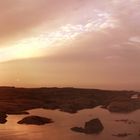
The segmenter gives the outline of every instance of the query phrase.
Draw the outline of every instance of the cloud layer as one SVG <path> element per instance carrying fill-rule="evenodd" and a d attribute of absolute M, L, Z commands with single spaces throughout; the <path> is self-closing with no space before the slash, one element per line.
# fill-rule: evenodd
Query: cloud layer
<path fill-rule="evenodd" d="M 140 27 L 139 29 L 140 21 L 140 1 L 138 0 L 80 0 L 73 0 L 69 1 L 63 0 L 30 0 L 26 1 L 20 0 L 7 0 L 3 1 L 0 1 L 0 8 L 1 12 L 0 17 L 0 31 L 1 29 L 0 38 L 1 43 L 0 50 L 0 54 L 1 62 L 12 60 L 16 60 L 17 61 L 0 64 L 1 70 L 0 74 L 3 78 L 0 84 L 11 84 L 25 86 L 57 85 L 72 86 L 72 85 L 84 87 L 115 88 L 123 88 L 138 89 L 140 81 L 139 74 L 140 76 Z M 20 59 L 26 58 L 26 60 L 22 60 Z M 36 71 L 32 72 L 34 68 Z"/>

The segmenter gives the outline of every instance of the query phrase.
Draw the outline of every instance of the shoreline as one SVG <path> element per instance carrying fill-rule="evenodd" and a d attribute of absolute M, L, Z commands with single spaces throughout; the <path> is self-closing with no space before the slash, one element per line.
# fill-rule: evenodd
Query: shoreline
<path fill-rule="evenodd" d="M 136 99 L 131 99 L 132 95 L 138 94 L 139 98 L 140 97 L 140 93 L 139 92 L 131 91 L 119 91 L 107 90 L 91 89 L 69 88 L 25 88 L 5 87 L 0 87 L 0 112 L 2 112 L 6 114 L 26 114 L 25 110 L 36 109 L 36 108 L 53 109 L 58 109 L 65 112 L 71 113 L 75 113 L 80 110 L 93 108 L 100 105 L 104 108 L 107 109 L 112 112 L 125 113 L 134 111 L 138 109 L 140 109 L 140 98 Z"/>

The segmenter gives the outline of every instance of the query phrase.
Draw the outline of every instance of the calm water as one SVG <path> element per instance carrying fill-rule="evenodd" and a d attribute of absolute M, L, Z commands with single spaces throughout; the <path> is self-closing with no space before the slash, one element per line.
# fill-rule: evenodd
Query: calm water
<path fill-rule="evenodd" d="M 54 120 L 55 122 L 51 124 L 47 124 L 42 126 L 27 125 L 23 125 L 17 124 L 17 121 L 28 115 L 9 115 L 8 118 L 8 122 L 5 124 L 1 124 L 0 127 L 0 140 L 140 140 L 140 135 L 139 137 L 140 129 L 140 110 L 127 114 L 121 114 L 111 113 L 108 111 L 99 107 L 97 107 L 93 109 L 88 109 L 82 110 L 75 114 L 68 114 L 70 113 L 61 112 L 58 110 L 50 110 L 38 109 L 30 110 L 30 115 L 37 115 L 50 118 Z M 100 134 L 96 135 L 88 135 L 71 131 L 70 128 L 76 126 L 84 126 L 85 121 L 86 121 L 98 117 L 102 122 L 104 126 L 104 129 Z M 134 124 L 126 124 L 123 122 L 118 122 L 114 121 L 120 119 L 128 119 L 136 121 L 136 123 Z M 125 132 L 129 133 L 133 133 L 130 136 L 122 138 L 112 136 L 112 134 L 125 133 Z"/>

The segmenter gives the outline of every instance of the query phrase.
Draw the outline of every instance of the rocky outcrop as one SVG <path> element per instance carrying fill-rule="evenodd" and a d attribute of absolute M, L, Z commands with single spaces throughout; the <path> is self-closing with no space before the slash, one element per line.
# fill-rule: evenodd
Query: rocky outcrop
<path fill-rule="evenodd" d="M 97 134 L 101 132 L 104 128 L 100 120 L 98 119 L 93 119 L 89 121 L 85 123 L 85 124 L 84 128 L 79 127 L 75 127 L 71 128 L 72 131 L 84 133 L 89 134 Z"/>
<path fill-rule="evenodd" d="M 93 119 L 85 123 L 85 133 L 90 133 L 88 134 L 93 133 L 97 133 L 101 132 L 104 128 L 100 120 L 98 119 Z"/>
<path fill-rule="evenodd" d="M 104 106 L 104 108 L 107 108 L 108 104 L 109 106 L 111 102 L 117 101 L 115 100 L 130 99 L 134 94 L 138 94 L 138 93 L 131 91 L 112 91 L 106 90 L 92 89 L 88 89 L 68 88 L 25 88 L 5 87 L 0 87 L 0 112 L 4 112 L 7 114 L 20 114 L 24 112 L 22 111 L 29 110 L 38 108 L 51 109 L 58 109 L 62 111 L 71 113 L 75 113 L 80 110 L 84 109 L 88 109 L 96 107 L 100 105 Z M 137 108 L 140 108 L 140 106 L 137 106 Z"/>
<path fill-rule="evenodd" d="M 6 117 L 7 119 L 7 115 L 5 113 L 1 112 L 0 113 L 0 123 L 3 124 L 7 122 Z"/>
<path fill-rule="evenodd" d="M 119 113 L 123 112 L 123 113 L 127 112 L 131 112 L 136 110 L 140 108 L 140 99 L 126 99 L 128 100 L 113 101 L 108 105 L 107 109 L 111 112 L 119 112 Z"/>
<path fill-rule="evenodd" d="M 43 117 L 37 116 L 29 116 L 24 118 L 18 122 L 16 123 L 21 124 L 26 124 L 39 125 L 43 125 L 48 123 L 52 123 L 53 121 L 51 119 Z"/>

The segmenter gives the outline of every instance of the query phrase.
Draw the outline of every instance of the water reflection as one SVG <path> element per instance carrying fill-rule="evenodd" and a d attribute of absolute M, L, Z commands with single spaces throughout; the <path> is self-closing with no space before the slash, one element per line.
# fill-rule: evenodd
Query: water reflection
<path fill-rule="evenodd" d="M 140 129 L 140 120 L 139 118 L 140 114 L 140 110 L 127 114 L 121 114 L 111 113 L 108 111 L 99 107 L 97 107 L 93 109 L 88 109 L 82 110 L 75 114 L 71 114 L 63 112 L 61 112 L 58 110 L 50 110 L 38 109 L 30 110 L 30 115 L 39 115 L 39 116 L 51 118 L 54 122 L 55 123 L 47 124 L 42 126 L 26 125 L 21 125 L 16 123 L 21 119 L 26 116 L 24 115 L 9 115 L 8 117 L 8 121 L 7 123 L 3 125 L 2 123 L 0 126 L 0 140 L 53 140 L 104 140 L 118 140 L 118 138 L 119 137 L 115 137 L 111 134 L 125 133 L 125 132 L 134 134 L 124 138 L 119 138 L 121 140 L 121 139 L 128 140 L 139 140 L 140 136 L 138 136 Z M 94 118 L 99 118 L 103 124 L 105 129 L 98 135 L 88 135 L 74 132 L 70 130 L 70 128 L 75 126 L 79 126 L 84 127 L 84 122 Z M 137 123 L 133 124 L 127 124 L 123 122 L 117 122 L 114 120 L 123 120 L 121 119 L 126 119 L 133 120 Z"/>

